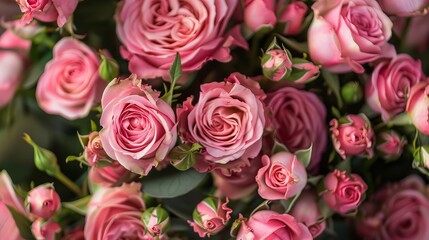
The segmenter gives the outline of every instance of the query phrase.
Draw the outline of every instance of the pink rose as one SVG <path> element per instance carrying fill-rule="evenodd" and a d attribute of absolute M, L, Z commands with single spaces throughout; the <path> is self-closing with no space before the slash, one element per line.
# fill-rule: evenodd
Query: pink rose
<path fill-rule="evenodd" d="M 86 222 L 84 230 L 85 239 L 99 240 L 110 239 L 142 239 L 145 234 L 146 234 L 143 223 L 140 218 L 145 208 L 145 205 L 142 199 L 141 184 L 133 182 L 129 184 L 124 184 L 120 187 L 106 188 L 102 188 L 95 192 L 88 205 L 88 211 L 86 217 Z"/>
<path fill-rule="evenodd" d="M 280 152 L 269 157 L 266 155 L 262 156 L 262 168 L 260 168 L 256 177 L 256 181 L 258 184 L 258 192 L 261 197 L 268 200 L 288 199 L 294 196 L 303 190 L 307 182 L 307 174 L 304 167 L 293 154 L 286 152 Z"/>
<path fill-rule="evenodd" d="M 134 74 L 128 78 L 121 80 L 118 79 L 112 80 L 103 93 L 102 102 L 103 112 L 101 116 L 100 123 L 103 128 L 100 132 L 100 136 L 102 143 L 104 149 L 110 158 L 119 161 L 119 163 L 132 172 L 142 175 L 147 175 L 156 162 L 161 162 L 166 157 L 168 153 L 174 146 L 177 138 L 176 123 L 174 112 L 171 107 L 163 100 L 159 96 L 159 92 L 154 91 L 150 86 L 142 84 L 140 79 Z"/>
<path fill-rule="evenodd" d="M 393 130 L 389 132 L 382 132 L 380 135 L 382 142 L 378 144 L 376 148 L 379 152 L 380 156 L 387 160 L 394 160 L 400 157 L 403 151 L 404 147 L 407 143 L 407 141 L 405 137 L 401 137 Z"/>
<path fill-rule="evenodd" d="M 226 62 L 231 60 L 229 49 L 231 42 L 224 32 L 238 0 L 201 1 L 185 0 L 181 1 L 153 0 L 129 0 L 120 2 L 115 17 L 117 25 L 117 35 L 123 45 L 121 52 L 122 56 L 129 61 L 129 70 L 142 78 L 150 78 L 161 77 L 168 79 L 168 71 L 175 57 L 176 51 L 180 53 L 183 72 L 199 70 L 206 61 L 215 60 Z"/>
<path fill-rule="evenodd" d="M 95 165 L 101 160 L 105 160 L 107 159 L 107 155 L 103 148 L 102 142 L 98 132 L 94 131 L 88 135 L 88 142 L 86 147 L 85 148 L 84 152 L 84 156 L 90 166 L 94 166 Z"/>
<path fill-rule="evenodd" d="M 312 171 L 317 171 L 323 153 L 327 144 L 327 130 L 325 125 L 326 119 L 326 110 L 324 105 L 316 95 L 310 92 L 298 90 L 290 87 L 286 87 L 269 94 L 265 101 L 272 113 L 272 120 L 274 129 L 277 134 L 276 136 L 278 141 L 286 146 L 288 150 L 294 152 L 298 150 L 309 148 L 312 144 L 312 156 L 309 168 Z"/>
<path fill-rule="evenodd" d="M 20 233 L 18 227 L 9 210 L 6 204 L 1 201 L 0 202 L 0 236 L 8 236 L 8 239 L 13 240 L 19 240 L 23 239 L 20 235 Z"/>
<path fill-rule="evenodd" d="M 170 224 L 170 220 L 169 213 L 164 209 L 159 206 L 155 207 L 153 207 L 145 210 L 141 218 L 144 224 L 145 228 L 149 234 L 155 237 L 158 237 L 164 234 L 168 229 Z"/>
<path fill-rule="evenodd" d="M 427 44 L 429 41 L 429 28 L 427 27 L 427 23 L 429 20 L 429 14 L 421 16 L 417 16 L 410 18 L 402 17 L 404 18 L 396 18 L 394 21 L 394 25 L 393 29 L 396 34 L 400 37 L 406 35 L 405 40 L 406 38 L 406 47 L 414 48 L 423 53 L 427 51 L 429 45 Z M 407 19 L 410 19 L 410 21 L 406 31 L 405 30 Z"/>
<path fill-rule="evenodd" d="M 100 62 L 96 54 L 86 45 L 72 38 L 62 38 L 55 46 L 53 50 L 53 59 L 46 64 L 45 70 L 39 80 L 36 91 L 36 98 L 40 107 L 46 112 L 52 114 L 58 114 L 69 120 L 86 117 L 93 106 L 100 100 L 101 92 L 105 85 L 105 82 L 100 77 L 98 73 L 98 69 Z"/>
<path fill-rule="evenodd" d="M 117 161 L 113 161 L 110 165 L 101 167 L 95 166 L 91 167 L 90 171 L 89 172 L 89 179 L 91 182 L 104 187 L 108 187 L 113 185 L 114 184 L 122 182 L 127 180 L 130 176 L 130 172 L 125 168 Z"/>
<path fill-rule="evenodd" d="M 330 128 L 332 140 L 335 149 L 342 158 L 346 160 L 346 156 L 366 156 L 372 157 L 373 153 L 373 148 L 374 134 L 369 121 L 364 114 L 358 115 L 351 115 L 346 115 L 345 120 L 347 122 L 341 123 L 336 119 L 332 119 L 330 122 L 331 128 Z"/>
<path fill-rule="evenodd" d="M 264 240 L 277 239 L 300 240 L 309 240 L 313 239 L 313 238 L 307 227 L 303 224 L 298 222 L 293 216 L 286 214 L 280 214 L 276 212 L 267 210 L 262 210 L 264 211 L 259 211 L 254 214 L 247 220 L 242 222 L 237 237 L 238 240 Z"/>
<path fill-rule="evenodd" d="M 406 107 L 406 111 L 411 118 L 414 125 L 419 131 L 429 136 L 429 78 L 428 80 L 421 82 L 418 84 L 414 85 L 411 89 Z"/>
<path fill-rule="evenodd" d="M 325 67 L 334 72 L 344 72 L 352 70 L 358 73 L 364 73 L 364 68 L 360 65 L 372 61 L 385 55 L 390 55 L 394 54 L 394 48 L 387 43 L 391 36 L 392 22 L 382 11 L 377 2 L 373 0 L 320 0 L 313 3 L 314 18 L 308 32 L 309 48 L 311 57 L 313 61 L 321 64 Z"/>
<path fill-rule="evenodd" d="M 52 184 L 43 184 L 31 190 L 28 194 L 26 200 L 27 211 L 34 217 L 37 218 L 49 219 L 58 211 L 61 205 L 61 201 L 59 195 L 55 190 Z"/>
<path fill-rule="evenodd" d="M 319 208 L 318 203 L 318 197 L 316 193 L 310 190 L 304 190 L 301 194 L 298 199 L 293 206 L 293 207 L 289 213 L 291 215 L 299 222 L 303 223 L 307 227 L 314 238 L 318 236 L 325 230 L 326 226 L 326 221 L 319 222 L 323 217 Z"/>
<path fill-rule="evenodd" d="M 306 14 L 308 9 L 307 5 L 303 2 L 299 1 L 288 3 L 281 13 L 279 17 L 278 21 L 286 23 L 286 26 L 283 32 L 286 35 L 294 35 L 298 34 L 301 30 L 304 20 Z"/>
<path fill-rule="evenodd" d="M 428 11 L 429 5 L 429 1 L 427 0 L 378 0 L 379 3 L 383 10 L 387 13 L 391 15 L 402 16 L 410 16 L 420 14 L 426 14 Z"/>
<path fill-rule="evenodd" d="M 413 86 L 424 79 L 424 74 L 423 74 L 420 60 L 415 60 L 408 55 L 404 54 L 400 54 L 389 61 L 383 61 L 377 64 L 367 84 L 366 90 L 367 100 L 368 104 L 377 112 L 381 113 L 383 121 L 388 121 L 393 117 L 405 111 L 406 101 L 411 88 Z"/>
<path fill-rule="evenodd" d="M 202 238 L 207 236 L 208 237 L 217 233 L 223 229 L 226 225 L 230 218 L 230 214 L 232 213 L 232 209 L 227 207 L 228 199 L 224 202 L 217 198 L 207 197 L 197 205 L 193 213 L 193 221 L 188 221 L 188 222 L 194 230 Z"/>
<path fill-rule="evenodd" d="M 278 81 L 287 80 L 291 73 L 292 65 L 291 56 L 289 52 L 281 49 L 275 49 L 265 52 L 262 58 L 261 63 L 264 76 L 271 80 L 278 82 Z"/>
<path fill-rule="evenodd" d="M 275 0 L 245 0 L 244 2 L 245 6 L 244 11 L 244 21 L 247 26 L 254 32 L 258 31 L 261 27 L 268 27 L 273 28 L 276 23 L 277 19 L 275 13 Z"/>
<path fill-rule="evenodd" d="M 34 236 L 38 240 L 53 240 L 57 239 L 56 237 L 61 231 L 61 227 L 58 223 L 53 220 L 50 220 L 46 221 L 40 218 L 33 222 L 31 229 Z"/>
<path fill-rule="evenodd" d="M 25 23 L 29 23 L 35 18 L 41 21 L 46 22 L 51 22 L 56 21 L 59 27 L 61 27 L 66 23 L 68 19 L 73 13 L 79 1 L 77 0 L 16 0 L 21 10 L 24 14 L 21 19 Z"/>
<path fill-rule="evenodd" d="M 359 205 L 363 199 L 363 196 L 367 190 L 367 186 L 360 176 L 356 174 L 347 175 L 345 171 L 342 172 L 337 169 L 327 175 L 324 179 L 324 185 L 327 191 L 323 192 L 322 198 L 329 208 L 342 214 L 345 214 L 356 209 Z"/>

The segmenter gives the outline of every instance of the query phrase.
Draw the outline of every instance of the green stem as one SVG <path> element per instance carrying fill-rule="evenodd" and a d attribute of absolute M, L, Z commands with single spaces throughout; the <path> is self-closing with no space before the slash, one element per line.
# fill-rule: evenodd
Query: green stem
<path fill-rule="evenodd" d="M 57 172 L 55 176 L 53 177 L 55 177 L 60 181 L 67 187 L 72 191 L 78 195 L 78 196 L 82 196 L 82 192 L 80 188 L 72 181 L 65 175 L 61 172 Z"/>
<path fill-rule="evenodd" d="M 403 31 L 401 33 L 400 44 L 400 48 L 398 48 L 402 51 L 405 51 L 407 47 L 407 36 L 410 28 L 411 18 L 407 18 L 405 21 L 405 23 Z"/>

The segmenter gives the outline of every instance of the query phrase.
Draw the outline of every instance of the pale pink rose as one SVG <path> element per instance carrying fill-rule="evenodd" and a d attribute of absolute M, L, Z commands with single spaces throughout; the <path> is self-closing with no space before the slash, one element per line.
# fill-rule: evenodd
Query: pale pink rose
<path fill-rule="evenodd" d="M 406 103 L 411 87 L 424 79 L 424 74 L 422 71 L 421 60 L 415 60 L 407 54 L 400 54 L 389 60 L 383 61 L 377 64 L 370 78 L 367 82 L 366 89 L 367 102 L 375 111 L 381 113 L 383 121 L 388 121 L 395 116 L 405 111 Z"/>
<path fill-rule="evenodd" d="M 417 16 L 410 18 L 409 26 L 408 26 L 406 32 L 405 29 L 406 23 L 408 18 L 404 17 L 402 18 L 398 18 L 394 19 L 394 25 L 393 29 L 396 34 L 401 38 L 405 35 L 406 42 L 406 46 L 408 47 L 417 49 L 419 52 L 423 53 L 427 51 L 429 45 L 427 44 L 429 41 L 429 29 L 427 26 L 429 19 L 429 14 L 421 16 Z"/>
<path fill-rule="evenodd" d="M 53 220 L 50 220 L 46 221 L 40 218 L 39 218 L 32 223 L 32 225 L 31 229 L 34 236 L 37 240 L 55 240 L 57 235 L 61 232 L 61 227 L 58 223 Z"/>
<path fill-rule="evenodd" d="M 33 189 L 29 192 L 27 196 L 26 201 L 27 212 L 35 218 L 49 219 L 58 211 L 61 205 L 61 201 L 59 195 L 55 190 L 52 184 L 43 184 Z"/>
<path fill-rule="evenodd" d="M 277 19 L 275 13 L 275 0 L 245 0 L 244 3 L 245 4 L 244 11 L 244 21 L 247 26 L 254 32 L 258 31 L 261 27 L 268 27 L 273 28 L 276 23 Z"/>
<path fill-rule="evenodd" d="M 383 10 L 390 15 L 403 16 L 411 16 L 421 14 L 426 14 L 428 11 L 429 5 L 429 1 L 427 0 L 378 0 L 379 3 Z"/>
<path fill-rule="evenodd" d="M 429 78 L 427 80 L 413 86 L 409 95 L 408 101 L 407 102 L 406 111 L 411 118 L 414 125 L 419 131 L 429 136 Z"/>
<path fill-rule="evenodd" d="M 309 48 L 311 57 L 314 62 L 319 63 L 331 71 L 336 72 L 346 72 L 352 70 L 358 73 L 363 73 L 364 69 L 361 64 L 367 63 L 375 60 L 383 56 L 389 56 L 395 53 L 394 47 L 387 43 L 391 36 L 392 22 L 383 12 L 377 2 L 373 0 L 320 0 L 313 3 L 314 18 L 308 32 Z"/>
<path fill-rule="evenodd" d="M 314 238 L 318 236 L 325 230 L 326 226 L 326 221 L 320 221 L 323 217 L 319 208 L 318 203 L 318 197 L 316 193 L 310 190 L 304 190 L 301 194 L 298 199 L 294 204 L 293 207 L 289 213 L 291 215 L 298 221 L 306 225 L 313 237 Z"/>
<path fill-rule="evenodd" d="M 107 155 L 103 148 L 102 142 L 98 132 L 94 131 L 88 135 L 88 142 L 86 147 L 85 148 L 84 152 L 84 156 L 90 166 L 94 166 L 95 165 L 101 160 L 105 160 L 107 159 Z"/>
<path fill-rule="evenodd" d="M 143 223 L 140 218 L 145 208 L 145 205 L 142 198 L 141 185 L 140 183 L 133 182 L 129 184 L 124 184 L 120 187 L 106 188 L 101 188 L 94 193 L 88 205 L 88 209 L 84 231 L 85 239 L 97 240 L 112 239 L 142 239 L 145 234 L 146 234 Z"/>
<path fill-rule="evenodd" d="M 228 208 L 227 205 L 229 201 L 227 198 L 224 203 L 221 199 L 212 197 L 208 197 L 199 203 L 198 203 L 193 213 L 193 221 L 188 221 L 188 222 L 195 232 L 198 233 L 201 238 L 205 237 L 209 237 L 219 232 L 225 227 L 228 222 L 230 218 L 230 214 L 232 213 L 232 209 Z"/>
<path fill-rule="evenodd" d="M 47 113 L 60 115 L 69 120 L 86 117 L 92 108 L 100 99 L 102 91 L 106 84 L 99 76 L 98 71 L 100 61 L 96 54 L 87 46 L 83 43 L 72 38 L 62 38 L 55 46 L 53 50 L 53 59 L 46 64 L 45 70 L 39 80 L 36 91 L 36 98 L 40 107 Z"/>
<path fill-rule="evenodd" d="M 326 108 L 319 98 L 313 93 L 296 89 L 291 87 L 286 87 L 269 94 L 265 102 L 271 111 L 274 130 L 278 141 L 286 146 L 289 151 L 294 152 L 298 150 L 306 149 L 312 146 L 312 157 L 309 166 L 310 171 L 317 171 L 323 153 L 326 147 L 327 143 L 326 112 Z"/>
<path fill-rule="evenodd" d="M 400 157 L 404 149 L 404 147 L 407 143 L 407 141 L 405 137 L 401 137 L 393 130 L 389 132 L 383 132 L 380 134 L 381 140 L 382 142 L 378 144 L 376 148 L 379 152 L 380 156 L 387 160 L 392 160 L 396 159 Z"/>
<path fill-rule="evenodd" d="M 262 156 L 262 168 L 260 168 L 256 177 L 256 181 L 258 184 L 258 192 L 261 197 L 268 200 L 288 199 L 294 196 L 303 190 L 307 182 L 307 173 L 304 166 L 299 161 L 295 155 L 287 152 L 280 152 L 269 157 L 266 155 Z"/>
<path fill-rule="evenodd" d="M 327 175 L 326 176 L 323 181 L 326 189 L 323 193 L 322 197 L 327 206 L 333 210 L 342 214 L 348 213 L 356 209 L 360 204 L 367 189 L 367 185 L 359 175 L 355 174 L 346 174 L 346 172 L 336 169 Z"/>
<path fill-rule="evenodd" d="M 231 60 L 230 52 L 231 37 L 224 33 L 229 20 L 237 4 L 238 0 L 197 1 L 191 0 L 176 1 L 158 0 L 127 0 L 119 3 L 115 17 L 117 25 L 117 35 L 123 45 L 121 49 L 121 55 L 129 61 L 129 70 L 142 78 L 149 78 L 162 77 L 169 80 L 168 71 L 178 51 L 180 53 L 183 72 L 188 72 L 200 69 L 205 62 L 211 60 L 226 62 Z"/>
<path fill-rule="evenodd" d="M 164 160 L 170 150 L 174 147 L 177 137 L 176 122 L 174 112 L 171 107 L 163 100 L 159 96 L 160 92 L 154 91 L 149 85 L 145 85 L 133 73 L 130 77 L 122 80 L 115 79 L 108 85 L 103 94 L 102 101 L 103 112 L 101 116 L 100 123 L 103 128 L 99 133 L 102 143 L 104 149 L 110 158 L 119 161 L 119 163 L 132 172 L 142 175 L 147 175 L 153 166 Z"/>
<path fill-rule="evenodd" d="M 248 220 L 242 222 L 236 239 L 241 240 L 266 240 L 277 239 L 300 240 L 312 240 L 313 238 L 310 232 L 307 227 L 303 224 L 298 222 L 293 216 L 286 214 L 281 214 L 273 211 L 267 210 L 255 212 Z"/>
<path fill-rule="evenodd" d="M 130 172 L 125 168 L 117 161 L 113 161 L 110 165 L 101 167 L 95 166 L 91 167 L 90 171 L 89 172 L 89 179 L 91 182 L 104 187 L 108 187 L 113 185 L 127 180 L 130 176 Z"/>
<path fill-rule="evenodd" d="M 336 119 L 332 119 L 330 122 L 331 128 L 330 128 L 332 140 L 335 149 L 340 156 L 344 159 L 346 159 L 346 156 L 367 156 L 372 157 L 373 153 L 373 149 L 374 133 L 372 129 L 369 121 L 364 114 L 356 115 L 351 114 L 346 116 L 345 120 L 346 122 L 341 123 Z"/>
<path fill-rule="evenodd" d="M 277 82 L 283 80 L 287 80 L 291 73 L 292 67 L 292 63 L 290 53 L 282 49 L 274 49 L 268 51 L 264 53 L 261 64 L 264 76 L 273 81 Z"/>
<path fill-rule="evenodd" d="M 8 236 L 8 239 L 13 240 L 19 240 L 23 239 L 20 235 L 20 233 L 18 227 L 9 210 L 6 204 L 1 201 L 0 202 L 0 236 Z"/>
<path fill-rule="evenodd" d="M 68 19 L 73 13 L 79 1 L 77 0 L 16 0 L 21 10 L 24 14 L 21 19 L 25 23 L 29 23 L 35 18 L 41 21 L 46 22 L 52 22 L 56 21 L 58 26 L 61 27 L 66 23 Z"/>
<path fill-rule="evenodd" d="M 279 22 L 283 22 L 287 24 L 283 32 L 286 35 L 294 35 L 298 34 L 301 30 L 303 23 L 304 19 L 308 9 L 307 5 L 303 2 L 299 1 L 295 1 L 286 5 L 286 6 L 281 13 L 278 19 Z"/>

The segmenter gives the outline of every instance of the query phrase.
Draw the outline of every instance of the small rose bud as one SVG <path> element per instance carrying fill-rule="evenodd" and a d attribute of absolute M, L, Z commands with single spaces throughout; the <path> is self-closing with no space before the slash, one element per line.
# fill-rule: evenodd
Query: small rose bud
<path fill-rule="evenodd" d="M 212 197 L 207 197 L 201 202 L 197 205 L 193 213 L 193 221 L 187 221 L 193 228 L 196 233 L 198 233 L 201 238 L 215 234 L 222 230 L 225 226 L 229 220 L 232 209 L 227 207 L 228 199 L 223 203 L 220 199 Z"/>
<path fill-rule="evenodd" d="M 107 53 L 103 51 L 100 51 L 101 62 L 99 68 L 99 74 L 103 80 L 108 81 L 110 81 L 119 76 L 119 68 L 118 64 L 115 59 L 114 59 Z"/>
<path fill-rule="evenodd" d="M 292 64 L 291 57 L 290 53 L 286 50 L 280 49 L 273 49 L 267 51 L 263 56 L 261 62 L 263 72 L 264 76 L 273 81 L 279 81 L 286 80 L 289 76 L 291 72 L 292 68 Z"/>
<path fill-rule="evenodd" d="M 95 132 L 90 133 L 88 137 L 88 142 L 84 152 L 84 156 L 90 166 L 94 166 L 100 160 L 105 160 L 107 159 L 107 155 L 104 150 L 103 147 L 101 140 L 97 131 L 93 131 Z"/>
<path fill-rule="evenodd" d="M 381 141 L 377 146 L 376 148 L 380 154 L 379 155 L 386 160 L 395 160 L 400 157 L 403 151 L 404 146 L 408 143 L 405 137 L 400 137 L 395 131 L 391 131 L 389 132 L 382 132 L 380 135 Z"/>
<path fill-rule="evenodd" d="M 292 82 L 304 84 L 312 81 L 316 79 L 320 74 L 319 67 L 317 66 L 313 63 L 304 59 L 300 58 L 293 58 L 292 61 L 293 65 L 292 66 L 292 72 L 288 79 L 288 81 L 292 81 Z"/>
<path fill-rule="evenodd" d="M 142 216 L 142 220 L 144 224 L 146 231 L 152 235 L 153 236 L 159 236 L 166 232 L 169 227 L 170 223 L 169 213 L 166 210 L 159 206 L 155 207 L 153 207 L 145 210 L 145 211 Z"/>
<path fill-rule="evenodd" d="M 298 34 L 301 30 L 304 20 L 305 15 L 308 9 L 307 5 L 304 2 L 298 1 L 291 3 L 287 5 L 281 13 L 279 17 L 279 22 L 285 22 L 286 26 L 283 32 L 286 35 L 294 35 Z"/>
<path fill-rule="evenodd" d="M 362 89 L 358 83 L 354 82 L 348 82 L 348 83 L 344 85 L 341 89 L 341 94 L 346 103 L 356 103 L 360 101 L 363 97 L 363 93 Z"/>
<path fill-rule="evenodd" d="M 59 210 L 61 201 L 59 196 L 54 189 L 53 184 L 43 184 L 31 190 L 28 194 L 26 201 L 27 212 L 28 212 L 33 216 L 37 218 L 49 219 Z"/>
<path fill-rule="evenodd" d="M 59 224 L 53 220 L 45 221 L 44 220 L 40 218 L 33 222 L 31 229 L 34 236 L 38 240 L 53 240 L 57 239 L 58 236 L 61 231 L 61 228 Z"/>
<path fill-rule="evenodd" d="M 24 134 L 24 135 L 23 139 L 34 148 L 34 159 L 36 167 L 41 171 L 45 171 L 48 175 L 52 176 L 56 176 L 60 171 L 59 165 L 58 165 L 56 156 L 50 151 L 46 149 L 40 147 L 32 140 L 28 134 Z"/>

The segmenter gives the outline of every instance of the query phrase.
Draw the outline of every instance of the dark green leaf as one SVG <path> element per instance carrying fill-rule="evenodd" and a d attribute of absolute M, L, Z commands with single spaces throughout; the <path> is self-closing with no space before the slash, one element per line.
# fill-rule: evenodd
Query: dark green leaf
<path fill-rule="evenodd" d="M 307 54 L 309 51 L 307 42 L 299 42 L 293 39 L 287 38 L 281 35 L 277 34 L 276 33 L 276 37 L 278 37 L 286 46 L 290 47 L 290 48 L 302 53 L 306 52 Z"/>
<path fill-rule="evenodd" d="M 45 55 L 44 55 L 40 60 L 33 64 L 23 82 L 22 87 L 24 89 L 28 89 L 34 86 L 35 85 L 42 74 L 44 72 L 46 63 L 51 59 L 52 59 L 52 54 L 50 53 Z"/>
<path fill-rule="evenodd" d="M 199 153 L 198 151 L 203 147 L 200 144 L 196 143 L 194 144 L 182 144 L 173 148 L 169 155 L 170 160 L 172 165 L 179 170 L 184 171 L 189 169 L 195 164 L 196 158 Z"/>
<path fill-rule="evenodd" d="M 343 102 L 340 91 L 340 83 L 339 78 L 337 74 L 334 74 L 322 68 L 321 71 L 322 75 L 328 86 L 332 91 L 336 97 L 337 99 L 338 107 L 341 109 L 343 105 Z"/>
<path fill-rule="evenodd" d="M 295 154 L 300 163 L 303 164 L 304 167 L 307 167 L 309 164 L 311 160 L 312 152 L 312 145 L 307 149 L 299 150 L 295 152 Z"/>
<path fill-rule="evenodd" d="M 173 63 L 169 71 L 170 77 L 173 84 L 174 81 L 174 83 L 180 78 L 182 74 L 181 59 L 179 53 L 177 52 Z"/>
<path fill-rule="evenodd" d="M 35 239 L 31 231 L 31 223 L 29 219 L 28 219 L 22 214 L 13 208 L 9 206 L 7 206 L 19 230 L 20 234 L 22 238 L 31 240 Z M 1 236 L 4 237 L 6 236 Z"/>

